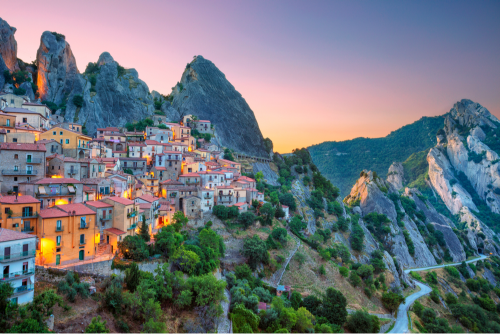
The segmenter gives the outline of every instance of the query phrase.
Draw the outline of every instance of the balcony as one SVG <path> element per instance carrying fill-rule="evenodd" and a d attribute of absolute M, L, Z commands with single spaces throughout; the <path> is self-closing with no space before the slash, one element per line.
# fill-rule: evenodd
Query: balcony
<path fill-rule="evenodd" d="M 27 158 L 26 163 L 36 164 L 40 164 L 42 163 L 42 159 L 40 158 L 30 158 L 32 159 L 28 159 Z"/>
<path fill-rule="evenodd" d="M 87 239 L 81 240 L 80 238 L 79 245 L 85 245 L 87 243 Z"/>
<path fill-rule="evenodd" d="M 134 211 L 127 214 L 127 218 L 132 218 L 136 216 L 138 212 L 139 211 L 135 210 Z"/>
<path fill-rule="evenodd" d="M 87 223 L 80 223 L 79 225 L 79 229 L 87 229 L 89 228 L 89 224 Z"/>
<path fill-rule="evenodd" d="M 132 224 L 131 226 L 126 229 L 128 230 L 132 230 L 136 228 L 137 226 L 137 224 Z"/>
<path fill-rule="evenodd" d="M 185 185 L 187 186 L 192 185 L 198 185 L 199 183 L 199 181 L 186 181 Z"/>
<path fill-rule="evenodd" d="M 2 174 L 5 175 L 37 175 L 39 171 L 35 170 L 2 170 Z"/>
<path fill-rule="evenodd" d="M 7 262 L 19 260 L 30 257 L 34 257 L 36 254 L 36 250 L 29 250 L 29 251 L 14 253 L 13 253 L 9 255 L 0 255 L 0 262 Z"/>
<path fill-rule="evenodd" d="M 112 219 L 112 217 L 110 216 L 105 216 L 105 217 L 103 216 L 99 218 L 101 219 L 99 220 L 104 221 L 108 221 Z"/>
<path fill-rule="evenodd" d="M 79 146 L 78 144 L 78 148 L 81 149 L 89 149 L 93 148 L 89 145 L 80 144 Z"/>
<path fill-rule="evenodd" d="M 5 281 L 6 281 L 10 280 L 24 278 L 22 277 L 32 275 L 35 273 L 35 270 L 36 269 L 32 268 L 25 271 L 21 271 L 9 273 L 1 275 L 2 279 L 0 280 Z"/>
<path fill-rule="evenodd" d="M 32 227 L 23 227 L 21 230 L 22 233 L 33 233 L 34 231 L 34 226 Z"/>
<path fill-rule="evenodd" d="M 79 170 L 78 172 L 78 169 L 70 169 L 66 172 L 70 175 L 74 175 L 78 174 Z"/>
<path fill-rule="evenodd" d="M 64 226 L 61 226 L 57 227 L 56 225 L 55 232 L 63 232 L 64 230 Z"/>
<path fill-rule="evenodd" d="M 209 195 L 205 194 L 207 195 L 203 196 L 204 199 L 212 199 L 213 197 L 213 195 Z"/>
<path fill-rule="evenodd" d="M 36 194 L 37 197 L 44 197 L 63 196 L 75 196 L 76 193 L 75 192 L 71 192 L 67 189 L 61 188 L 51 188 L 47 187 L 46 187 L 45 195 L 38 192 Z M 51 190 L 53 189 L 54 191 L 52 192 Z M 48 192 L 47 189 L 47 188 L 48 188 Z"/>
<path fill-rule="evenodd" d="M 16 297 L 14 296 L 18 295 L 31 291 L 35 290 L 34 289 L 34 284 L 28 284 L 30 285 L 25 285 L 18 287 L 14 288 L 14 289 L 13 293 L 11 297 Z"/>
<path fill-rule="evenodd" d="M 22 212 L 24 213 L 20 216 L 13 216 L 10 218 L 18 218 L 27 219 L 34 218 L 38 218 L 38 212 Z"/>

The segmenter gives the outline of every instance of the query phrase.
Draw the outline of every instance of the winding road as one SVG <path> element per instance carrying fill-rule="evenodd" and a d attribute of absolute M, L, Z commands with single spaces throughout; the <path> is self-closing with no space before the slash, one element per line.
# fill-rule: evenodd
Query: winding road
<path fill-rule="evenodd" d="M 404 303 L 400 304 L 398 311 L 397 316 L 394 327 L 389 333 L 408 333 L 408 317 L 407 313 L 410 307 L 414 301 L 423 296 L 428 294 L 433 290 L 428 286 L 415 280 L 416 285 L 418 285 L 421 289 L 421 290 L 407 297 L 406 298 Z M 429 267 L 415 268 L 404 270 L 405 273 L 408 273 L 412 271 L 421 271 L 433 269 L 440 268 L 448 266 L 456 266 L 461 264 L 461 262 L 449 264 L 433 266 Z M 465 263 L 470 263 L 486 259 L 488 256 L 482 255 L 478 258 L 467 261 Z"/>

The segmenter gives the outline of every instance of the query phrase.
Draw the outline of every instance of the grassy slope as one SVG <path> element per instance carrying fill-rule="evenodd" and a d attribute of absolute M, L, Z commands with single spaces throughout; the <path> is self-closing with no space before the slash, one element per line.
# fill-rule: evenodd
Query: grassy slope
<path fill-rule="evenodd" d="M 325 142 L 308 148 L 315 163 L 323 175 L 330 179 L 332 183 L 340 188 L 342 196 L 347 195 L 358 177 L 361 170 L 365 169 L 376 171 L 380 177 L 385 178 L 389 167 L 394 161 L 405 161 L 411 154 L 428 149 L 436 144 L 436 131 L 444 126 L 444 116 L 424 117 L 417 121 L 401 128 L 382 138 L 359 138 L 338 142 Z M 348 153 L 345 155 L 336 155 L 337 152 L 342 153 Z"/>

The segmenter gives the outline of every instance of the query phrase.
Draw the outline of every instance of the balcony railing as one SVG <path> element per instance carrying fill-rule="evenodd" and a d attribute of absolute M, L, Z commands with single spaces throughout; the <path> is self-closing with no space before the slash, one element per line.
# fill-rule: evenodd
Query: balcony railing
<path fill-rule="evenodd" d="M 112 219 L 112 217 L 110 216 L 104 216 L 106 217 L 102 216 L 100 218 L 101 221 L 108 221 Z"/>
<path fill-rule="evenodd" d="M 78 169 L 69 169 L 67 172 L 68 174 L 73 175 L 78 174 Z"/>
<path fill-rule="evenodd" d="M 134 211 L 127 214 L 127 218 L 132 218 L 136 216 L 138 212 L 139 211 L 135 210 Z"/>
<path fill-rule="evenodd" d="M 42 163 L 42 159 L 40 158 L 30 158 L 32 159 L 28 159 L 27 158 L 26 163 L 36 164 L 38 164 Z"/>
<path fill-rule="evenodd" d="M 38 218 L 38 212 L 23 212 L 22 215 L 18 216 L 13 216 L 10 218 L 21 218 L 25 219 L 34 218 Z"/>
<path fill-rule="evenodd" d="M 29 251 L 14 253 L 13 253 L 9 255 L 0 255 L 0 262 L 7 262 L 21 259 L 29 257 L 34 257 L 36 254 L 36 250 L 29 250 Z"/>
<path fill-rule="evenodd" d="M 89 228 L 89 224 L 87 223 L 80 223 L 79 225 L 79 229 L 87 229 Z"/>
<path fill-rule="evenodd" d="M 189 185 L 198 185 L 199 183 L 199 181 L 186 181 L 186 183 L 184 184 Z"/>
<path fill-rule="evenodd" d="M 57 225 L 55 231 L 58 232 L 63 232 L 64 230 L 64 226 L 60 226 L 59 228 Z"/>
<path fill-rule="evenodd" d="M 34 289 L 34 285 L 32 284 L 28 284 L 30 285 L 26 285 L 14 288 L 13 295 L 21 294 L 29 291 L 33 291 Z"/>
<path fill-rule="evenodd" d="M 202 197 L 205 199 L 212 199 L 213 197 L 213 195 L 206 195 Z"/>
<path fill-rule="evenodd" d="M 37 175 L 39 171 L 35 170 L 2 170 L 2 174 L 5 175 Z"/>
<path fill-rule="evenodd" d="M 137 226 L 137 224 L 132 224 L 131 226 L 126 229 L 128 230 L 132 230 L 136 228 Z"/>
<path fill-rule="evenodd" d="M 42 194 L 38 192 L 35 194 L 39 197 L 43 197 L 62 196 L 73 196 L 77 193 L 74 192 L 71 192 L 67 189 L 61 188 L 63 189 L 56 188 L 52 188 L 56 190 L 53 193 L 49 187 L 48 191 L 46 187 L 46 193 L 44 194 Z"/>
<path fill-rule="evenodd" d="M 23 227 L 21 230 L 22 233 L 30 233 L 34 232 L 34 227 Z"/>
<path fill-rule="evenodd" d="M 1 275 L 0 274 L 0 278 L 1 276 L 3 281 L 10 280 L 18 278 L 20 278 L 23 276 L 29 275 L 33 275 L 35 273 L 35 269 L 33 268 L 31 268 L 31 269 L 9 273 Z"/>
<path fill-rule="evenodd" d="M 81 245 L 85 245 L 87 243 L 87 239 L 81 240 L 80 238 L 79 244 Z"/>

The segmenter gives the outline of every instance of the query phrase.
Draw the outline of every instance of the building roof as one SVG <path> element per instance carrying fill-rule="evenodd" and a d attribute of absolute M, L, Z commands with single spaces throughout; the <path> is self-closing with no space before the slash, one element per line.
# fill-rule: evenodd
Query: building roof
<path fill-rule="evenodd" d="M 121 157 L 118 159 L 128 161 L 135 161 L 133 160 L 142 161 L 147 161 L 147 159 L 146 158 L 142 158 L 136 157 L 138 158 L 130 157 Z"/>
<path fill-rule="evenodd" d="M 115 131 L 119 132 L 119 128 L 115 127 L 108 127 L 104 128 L 98 128 L 95 130 L 100 131 Z"/>
<path fill-rule="evenodd" d="M 238 179 L 238 181 L 245 180 L 243 181 L 250 182 L 256 182 L 255 180 L 246 176 L 240 176 Z"/>
<path fill-rule="evenodd" d="M 197 173 L 192 172 L 194 173 L 190 173 L 179 175 L 179 179 L 181 177 L 199 177 L 201 176 Z"/>
<path fill-rule="evenodd" d="M 155 140 L 145 140 L 145 143 L 148 145 L 161 145 L 161 143 Z"/>
<path fill-rule="evenodd" d="M 94 211 L 87 207 L 82 203 L 72 203 L 74 204 L 59 205 L 55 206 L 59 209 L 65 212 L 72 213 L 79 216 L 82 215 L 94 215 L 95 213 Z"/>
<path fill-rule="evenodd" d="M 128 146 L 133 146 L 144 147 L 148 146 L 143 142 L 130 142 L 129 141 Z"/>
<path fill-rule="evenodd" d="M 53 139 L 41 139 L 36 142 L 37 143 L 42 144 L 53 143 L 51 142 L 56 143 L 60 145 L 60 143 Z"/>
<path fill-rule="evenodd" d="M 241 207 L 249 204 L 245 202 L 237 202 L 239 203 L 235 203 L 234 206 Z"/>
<path fill-rule="evenodd" d="M 37 181 L 35 184 L 65 184 L 70 183 L 75 184 L 79 184 L 83 183 L 73 178 L 45 178 Z"/>
<path fill-rule="evenodd" d="M 152 203 L 153 202 L 159 200 L 159 198 L 151 195 L 144 194 L 144 195 L 137 197 L 137 199 L 141 199 L 148 202 Z"/>
<path fill-rule="evenodd" d="M 164 181 L 159 184 L 166 185 L 184 185 L 184 184 L 178 181 L 170 179 L 168 179 Z"/>
<path fill-rule="evenodd" d="M 46 148 L 44 144 L 32 143 L 10 143 L 3 142 L 5 143 L 0 143 L 0 150 L 14 150 L 31 151 L 35 151 L 46 152 Z"/>
<path fill-rule="evenodd" d="M 92 206 L 96 208 L 103 208 L 114 207 L 111 204 L 100 201 L 86 201 L 85 204 Z"/>
<path fill-rule="evenodd" d="M 104 229 L 105 233 L 106 232 L 112 233 L 116 235 L 122 235 L 127 233 L 119 229 L 113 227 L 113 228 Z"/>
<path fill-rule="evenodd" d="M 15 231 L 3 228 L 0 228 L 0 242 L 4 242 L 17 240 L 35 238 L 36 240 L 36 235 L 29 234 Z"/>
<path fill-rule="evenodd" d="M 35 111 L 31 111 L 27 109 L 21 108 L 7 107 L 2 110 L 6 113 L 19 113 L 30 114 L 34 114 L 38 115 L 43 118 L 47 119 L 46 117 Z"/>
<path fill-rule="evenodd" d="M 145 210 L 149 210 L 151 208 L 152 204 L 150 203 L 139 203 L 138 206 L 140 209 Z"/>
<path fill-rule="evenodd" d="M 58 128 L 62 130 L 68 131 L 76 134 L 80 137 L 84 137 L 90 140 L 92 140 L 92 137 L 83 134 L 83 133 L 73 130 L 64 128 L 60 126 L 56 126 L 54 127 L 53 127 L 49 130 L 45 131 L 48 132 L 53 131 L 53 130 Z"/>
<path fill-rule="evenodd" d="M 225 159 L 218 159 L 219 164 L 221 162 L 228 164 L 242 165 L 240 163 L 232 161 Z"/>
<path fill-rule="evenodd" d="M 12 195 L 8 195 L 10 196 L 4 196 L 0 197 L 0 203 L 5 204 L 21 204 L 36 203 L 40 203 L 40 201 L 33 197 L 29 195 L 18 196 Z"/>
<path fill-rule="evenodd" d="M 105 198 L 121 204 L 125 205 L 129 205 L 134 204 L 134 201 L 130 200 L 126 198 L 114 196 L 110 197 Z"/>
<path fill-rule="evenodd" d="M 64 217 L 69 216 L 69 213 L 58 209 L 55 207 L 51 208 L 41 209 L 39 214 L 41 218 L 51 218 Z"/>

